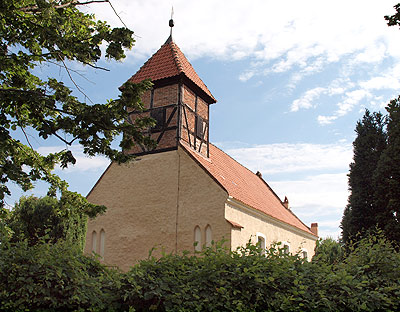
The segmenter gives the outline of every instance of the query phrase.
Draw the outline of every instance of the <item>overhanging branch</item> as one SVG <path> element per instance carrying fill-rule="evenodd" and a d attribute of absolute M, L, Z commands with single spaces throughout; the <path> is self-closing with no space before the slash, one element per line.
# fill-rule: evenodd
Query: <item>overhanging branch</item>
<path fill-rule="evenodd" d="M 52 6 L 56 9 L 66 8 L 71 6 L 75 6 L 84 5 L 95 3 L 100 3 L 109 2 L 109 0 L 94 0 L 90 1 L 80 2 L 76 0 L 72 0 L 72 1 L 62 4 Z M 29 6 L 27 7 L 19 8 L 18 10 L 29 14 L 38 13 L 42 11 L 44 9 L 37 6 Z"/>

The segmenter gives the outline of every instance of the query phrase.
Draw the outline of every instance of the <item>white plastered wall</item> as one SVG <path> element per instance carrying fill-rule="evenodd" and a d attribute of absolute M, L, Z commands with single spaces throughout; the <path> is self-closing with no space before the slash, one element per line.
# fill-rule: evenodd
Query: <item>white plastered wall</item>
<path fill-rule="evenodd" d="M 246 245 L 250 238 L 253 244 L 257 244 L 257 234 L 261 234 L 265 237 L 267 249 L 270 245 L 277 242 L 287 242 L 290 246 L 290 253 L 295 254 L 293 253 L 301 252 L 302 248 L 307 250 L 309 262 L 314 254 L 315 244 L 318 238 L 299 229 L 293 227 L 253 209 L 242 204 L 231 198 L 226 202 L 225 209 L 225 218 L 239 224 L 244 228 L 232 230 L 231 239 L 231 249 L 234 250 L 238 247 Z"/>

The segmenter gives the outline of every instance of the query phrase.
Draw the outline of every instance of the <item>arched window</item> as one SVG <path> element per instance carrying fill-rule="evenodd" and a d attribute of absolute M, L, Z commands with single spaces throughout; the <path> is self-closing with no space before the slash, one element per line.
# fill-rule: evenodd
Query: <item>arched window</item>
<path fill-rule="evenodd" d="M 105 232 L 103 228 L 100 232 L 100 255 L 103 259 L 104 258 L 105 246 Z"/>
<path fill-rule="evenodd" d="M 308 261 L 308 253 L 306 249 L 302 248 L 301 253 L 301 257 L 306 260 Z"/>
<path fill-rule="evenodd" d="M 265 255 L 266 245 L 266 239 L 265 235 L 264 235 L 261 233 L 257 233 L 257 246 L 258 244 L 261 250 L 261 255 Z"/>
<path fill-rule="evenodd" d="M 209 247 L 211 246 L 212 238 L 212 230 L 210 225 L 207 225 L 205 230 L 206 240 L 206 246 Z"/>
<path fill-rule="evenodd" d="M 290 251 L 290 244 L 287 242 L 282 242 L 283 250 L 284 254 L 285 254 L 289 255 Z"/>
<path fill-rule="evenodd" d="M 92 252 L 96 253 L 97 249 L 97 235 L 96 231 L 93 231 L 92 234 Z"/>
<path fill-rule="evenodd" d="M 195 248 L 194 246 L 195 251 L 201 251 L 202 247 L 201 236 L 201 230 L 199 226 L 196 226 L 194 230 L 194 238 Z"/>

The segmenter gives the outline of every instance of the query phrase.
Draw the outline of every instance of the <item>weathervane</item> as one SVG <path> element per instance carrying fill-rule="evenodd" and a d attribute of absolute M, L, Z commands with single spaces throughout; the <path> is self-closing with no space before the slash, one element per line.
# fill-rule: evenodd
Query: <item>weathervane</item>
<path fill-rule="evenodd" d="M 173 12 L 173 7 L 172 5 L 171 15 L 171 19 L 169 21 L 169 27 L 171 28 L 170 31 L 170 35 L 172 38 L 172 29 L 174 26 L 173 16 L 174 10 Z"/>

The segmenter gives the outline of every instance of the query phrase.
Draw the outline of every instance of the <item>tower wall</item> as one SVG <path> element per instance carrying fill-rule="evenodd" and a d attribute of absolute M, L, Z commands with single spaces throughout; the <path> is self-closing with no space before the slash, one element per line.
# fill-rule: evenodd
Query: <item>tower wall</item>
<path fill-rule="evenodd" d="M 194 149 L 207 157 L 209 156 L 209 105 L 199 96 L 188 87 L 183 85 L 182 98 L 181 117 L 182 121 L 181 126 L 181 140 L 190 145 Z"/>
<path fill-rule="evenodd" d="M 156 117 L 151 114 L 157 111 L 163 115 L 163 123 L 155 126 L 154 128 L 145 130 L 145 135 L 149 135 L 157 144 L 156 149 L 151 149 L 137 145 L 130 150 L 126 151 L 127 153 L 134 154 L 143 154 L 175 149 L 177 148 L 177 133 L 179 121 L 178 120 L 179 84 L 174 84 L 166 86 L 160 87 L 145 92 L 142 97 L 142 102 L 144 106 L 144 112 L 135 113 L 130 114 L 130 119 L 133 123 L 136 118 L 145 117 Z"/>
<path fill-rule="evenodd" d="M 209 152 L 209 104 L 183 83 L 175 83 L 170 85 L 155 88 L 143 94 L 142 98 L 142 102 L 144 106 L 144 111 L 139 113 L 132 113 L 129 118 L 133 123 L 136 118 L 143 117 L 155 117 L 157 111 L 163 110 L 163 124 L 146 130 L 145 134 L 150 136 L 157 144 L 156 149 L 149 149 L 145 147 L 136 146 L 126 153 L 139 154 L 153 153 L 167 150 L 176 149 L 178 141 L 181 140 L 187 143 L 194 149 L 208 158 Z"/>

